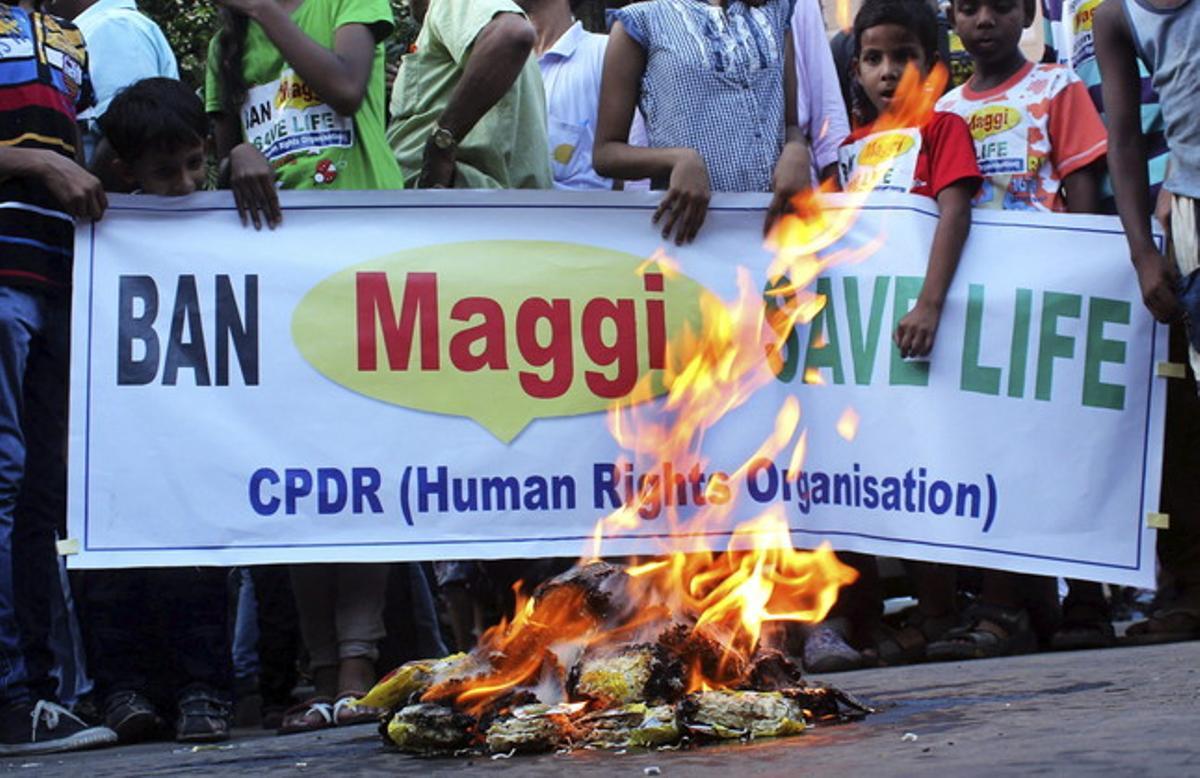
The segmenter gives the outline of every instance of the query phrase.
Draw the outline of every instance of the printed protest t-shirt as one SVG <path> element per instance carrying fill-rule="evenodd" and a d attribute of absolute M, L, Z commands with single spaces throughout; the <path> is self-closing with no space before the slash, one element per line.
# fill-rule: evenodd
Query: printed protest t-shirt
<path fill-rule="evenodd" d="M 1100 114 L 1104 115 L 1100 70 L 1095 50 L 1094 24 L 1095 14 L 1103 0 L 1042 0 L 1042 8 L 1047 30 L 1047 40 L 1052 41 L 1059 63 L 1070 67 L 1083 82 Z M 1166 177 L 1169 153 L 1166 142 L 1164 121 L 1160 104 L 1145 63 L 1139 57 L 1138 66 L 1141 82 L 1140 105 L 1141 125 L 1146 144 L 1149 182 L 1154 194 Z M 1106 174 L 1101 182 L 1102 208 L 1105 213 L 1116 213 L 1110 176 Z"/>
<path fill-rule="evenodd" d="M 245 140 L 255 145 L 274 166 L 280 186 L 285 189 L 334 189 L 359 190 L 403 188 L 403 179 L 385 138 L 384 51 L 381 42 L 393 29 L 393 16 L 387 0 L 305 0 L 291 15 L 298 27 L 322 46 L 332 50 L 337 29 L 348 24 L 362 24 L 370 27 L 378 43 L 370 81 L 362 103 L 355 116 L 343 116 L 325 103 L 288 64 L 257 22 L 249 25 L 242 71 L 250 90 L 239 118 Z M 215 37 L 209 47 L 206 80 L 206 108 L 211 113 L 221 111 L 218 41 Z"/>
<path fill-rule="evenodd" d="M 984 182 L 974 201 L 975 206 L 1011 210 L 1063 211 L 1062 179 L 1102 157 L 1106 154 L 1107 132 L 1082 82 L 1065 66 L 1028 64 L 998 87 L 981 92 L 972 89 L 969 83 L 948 93 L 937 103 L 937 110 L 956 113 L 965 119 L 976 148 L 976 154 Z"/>
<path fill-rule="evenodd" d="M 971 136 L 963 119 L 955 114 L 935 112 L 924 126 L 876 131 L 872 125 L 855 130 L 839 149 L 839 174 L 843 191 L 885 191 L 908 192 L 936 198 L 943 189 L 966 178 L 978 182 L 981 177 Z"/>
<path fill-rule="evenodd" d="M 72 160 L 76 155 L 77 114 L 94 103 L 94 94 L 88 74 L 88 58 L 82 35 L 74 25 L 48 15 L 0 3 L 0 147 L 51 151 Z M 40 178 L 14 176 L 0 180 L 0 284 L 58 290 L 70 287 L 75 222 Z"/>

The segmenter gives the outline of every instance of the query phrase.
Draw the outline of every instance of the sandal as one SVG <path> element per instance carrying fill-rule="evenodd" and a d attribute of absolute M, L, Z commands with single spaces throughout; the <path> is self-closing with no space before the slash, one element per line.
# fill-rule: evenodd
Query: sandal
<path fill-rule="evenodd" d="M 891 627 L 884 623 L 876 634 L 875 651 L 881 665 L 888 666 L 917 663 L 925 659 L 928 644 L 941 639 L 956 623 L 956 618 L 951 615 L 931 617 L 914 610 L 905 619 L 899 627 Z"/>
<path fill-rule="evenodd" d="M 1200 639 L 1200 611 L 1193 609 L 1176 607 L 1157 611 L 1147 620 L 1129 625 L 1122 643 L 1130 645 L 1151 645 Z"/>
<path fill-rule="evenodd" d="M 1115 630 L 1104 608 L 1086 604 L 1072 605 L 1068 604 L 1064 609 L 1062 626 L 1051 636 L 1050 647 L 1054 650 L 1081 650 L 1107 648 L 1116 645 Z"/>
<path fill-rule="evenodd" d="M 1033 631 L 1029 615 L 1025 609 L 1006 609 L 980 603 L 973 606 L 964 614 L 966 621 L 960 626 L 948 631 L 942 640 L 931 642 L 926 649 L 926 657 L 933 661 L 957 661 L 1005 656 L 1031 652 L 1036 649 L 1036 637 Z"/>
<path fill-rule="evenodd" d="M 277 733 L 282 735 L 317 731 L 335 726 L 334 709 L 328 698 L 317 697 L 295 706 L 285 711 Z"/>
<path fill-rule="evenodd" d="M 343 692 L 335 702 L 332 709 L 333 723 L 338 727 L 372 723 L 378 723 L 387 713 L 386 709 L 358 705 L 357 701 L 366 695 L 362 692 Z"/>

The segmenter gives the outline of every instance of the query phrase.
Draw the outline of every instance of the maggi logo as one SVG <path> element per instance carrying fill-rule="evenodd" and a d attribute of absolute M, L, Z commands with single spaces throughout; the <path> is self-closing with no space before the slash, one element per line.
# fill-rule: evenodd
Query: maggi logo
<path fill-rule="evenodd" d="M 896 158 L 908 152 L 914 145 L 914 141 L 911 136 L 903 132 L 892 132 L 890 133 L 883 133 L 868 140 L 860 154 L 858 161 L 860 165 L 873 166 Z"/>
<path fill-rule="evenodd" d="M 605 410 L 611 401 L 629 396 L 640 381 L 649 379 L 652 396 L 666 391 L 664 378 L 676 356 L 667 348 L 671 337 L 689 327 L 698 331 L 702 288 L 686 277 L 670 277 L 654 269 L 639 273 L 640 259 L 620 252 L 579 245 L 534 241 L 485 241 L 416 248 L 342 271 L 312 288 L 293 314 L 293 338 L 302 354 L 319 372 L 351 390 L 400 406 L 474 418 L 505 442 L 515 437 L 533 418 L 570 415 Z"/>
<path fill-rule="evenodd" d="M 278 89 L 275 98 L 275 108 L 280 109 L 289 107 L 301 109 L 318 105 L 322 102 L 315 92 L 305 82 L 294 76 L 288 77 L 286 76 L 280 80 Z"/>
<path fill-rule="evenodd" d="M 1012 107 L 1004 106 L 990 106 L 974 111 L 968 118 L 968 124 L 972 137 L 978 141 L 992 135 L 998 134 L 1018 126 L 1021 121 L 1021 113 Z"/>
<path fill-rule="evenodd" d="M 1101 0 L 1090 0 L 1080 6 L 1076 11 L 1074 15 L 1074 30 L 1076 33 L 1092 31 L 1093 26 L 1094 15 L 1101 1 Z"/>

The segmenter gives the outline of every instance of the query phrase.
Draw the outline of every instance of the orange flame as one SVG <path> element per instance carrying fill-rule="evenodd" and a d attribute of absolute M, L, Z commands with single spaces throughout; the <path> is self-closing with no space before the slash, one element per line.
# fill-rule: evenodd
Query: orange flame
<path fill-rule="evenodd" d="M 758 462 L 787 460 L 784 478 L 794 484 L 802 470 L 808 442 L 797 399 L 790 397 L 778 411 L 773 429 L 754 452 L 731 473 L 713 473 L 693 493 L 688 515 L 680 518 L 681 501 L 668 499 L 677 484 L 664 481 L 665 462 L 711 473 L 702 447 L 707 431 L 776 378 L 789 335 L 823 310 L 825 299 L 810 289 L 818 276 L 831 265 L 863 261 L 884 241 L 880 234 L 861 246 L 831 250 L 851 230 L 867 192 L 844 194 L 845 207 L 824 209 L 815 191 L 806 191 L 794 198 L 792 212 L 778 221 L 767 241 L 776 255 L 768 270 L 770 306 L 744 267 L 738 274 L 738 297 L 731 302 L 703 296 L 699 329 L 682 332 L 671 342 L 663 381 L 668 393 L 656 402 L 650 376 L 644 376 L 629 396 L 609 409 L 609 430 L 629 458 L 616 466 L 650 474 L 639 479 L 635 499 L 597 522 L 593 535 L 590 560 L 601 558 L 606 538 L 642 528 L 651 510 L 660 524 L 661 556 L 626 567 L 622 594 L 631 606 L 617 623 L 591 611 L 580 588 L 552 587 L 536 598 L 520 597 L 515 617 L 487 630 L 474 654 L 485 661 L 478 675 L 438 682 L 422 699 L 454 701 L 473 714 L 498 704 L 517 689 L 537 687 L 543 703 L 561 702 L 565 672 L 560 656 L 604 645 L 618 646 L 652 638 L 667 643 L 686 661 L 688 691 L 727 688 L 741 681 L 756 651 L 776 633 L 771 624 L 822 621 L 834 604 L 840 589 L 856 580 L 856 572 L 840 562 L 826 544 L 813 551 L 795 550 L 783 508 L 775 508 L 732 528 L 738 488 Z M 878 119 L 877 129 L 918 126 L 928 119 L 945 84 L 946 68 L 939 66 L 923 81 L 915 68 L 905 72 L 891 110 Z M 844 439 L 851 440 L 857 435 L 859 415 L 848 407 L 835 426 Z M 678 275 L 679 265 L 660 252 L 648 260 L 638 272 L 652 268 Z M 802 376 L 807 385 L 825 384 L 819 370 L 807 367 Z M 708 538 L 725 538 L 723 551 L 713 550 Z M 839 17 L 848 16 L 848 1 L 839 0 Z M 541 693 L 547 680 L 558 692 Z"/>

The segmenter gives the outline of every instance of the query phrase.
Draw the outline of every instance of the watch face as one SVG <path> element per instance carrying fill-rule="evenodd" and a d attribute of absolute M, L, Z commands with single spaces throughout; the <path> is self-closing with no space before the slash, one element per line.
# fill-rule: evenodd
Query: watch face
<path fill-rule="evenodd" d="M 448 130 L 444 128 L 437 128 L 433 135 L 433 141 L 437 147 L 444 150 L 452 148 L 457 144 L 452 133 Z"/>

